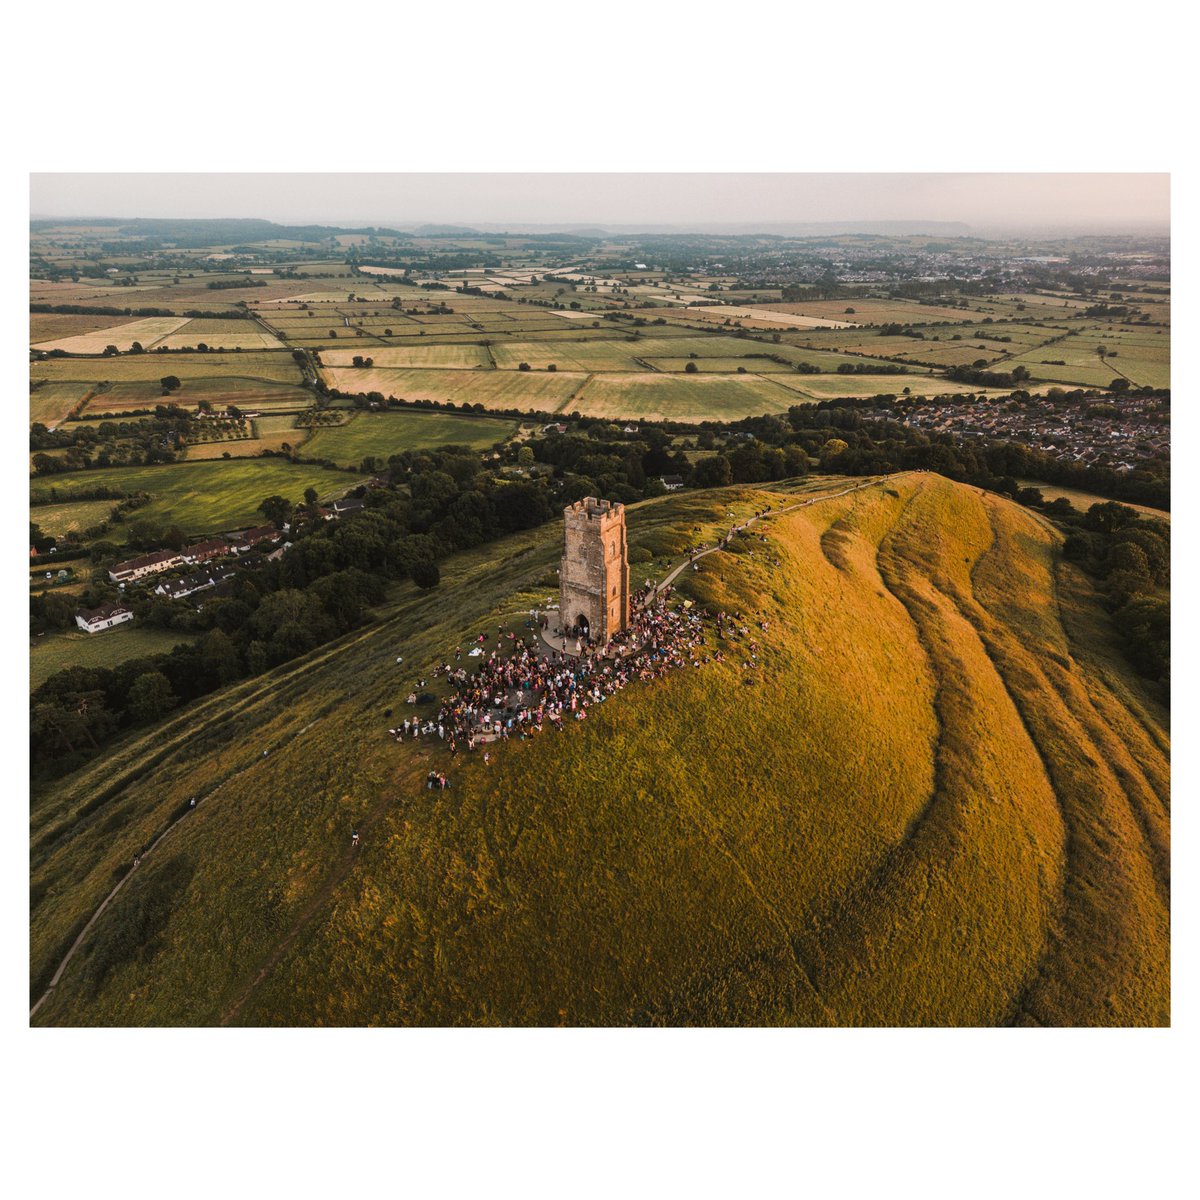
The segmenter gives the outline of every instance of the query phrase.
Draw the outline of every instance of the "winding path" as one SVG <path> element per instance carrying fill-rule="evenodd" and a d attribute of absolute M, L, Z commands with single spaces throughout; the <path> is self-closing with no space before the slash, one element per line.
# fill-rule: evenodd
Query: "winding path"
<path fill-rule="evenodd" d="M 883 483 L 893 478 L 892 474 L 872 478 L 837 492 L 814 496 L 780 509 L 771 508 L 765 515 L 773 517 L 783 515 L 811 505 L 841 497 L 861 489 Z M 655 596 L 670 585 L 688 565 L 713 552 L 724 547 L 725 539 L 721 539 L 715 545 L 688 557 L 668 574 L 655 588 Z M 762 518 L 756 514 L 742 523 L 731 527 L 731 533 L 741 532 Z"/>

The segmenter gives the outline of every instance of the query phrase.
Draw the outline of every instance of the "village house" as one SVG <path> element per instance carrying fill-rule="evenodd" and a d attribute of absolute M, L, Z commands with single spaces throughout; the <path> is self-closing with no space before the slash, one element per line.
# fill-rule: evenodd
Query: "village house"
<path fill-rule="evenodd" d="M 179 566 L 185 562 L 183 558 L 177 551 L 165 550 L 145 555 L 115 564 L 109 571 L 109 579 L 116 583 L 129 582 Z"/>
<path fill-rule="evenodd" d="M 333 501 L 330 507 L 333 517 L 338 518 L 347 514 L 361 510 L 364 506 L 363 501 L 358 499 L 341 499 Z"/>
<path fill-rule="evenodd" d="M 134 612 L 122 605 L 109 603 L 92 610 L 83 609 L 76 614 L 76 624 L 82 630 L 88 633 L 98 632 L 132 620 Z"/>
<path fill-rule="evenodd" d="M 280 531 L 272 524 L 246 530 L 232 535 L 229 539 L 230 548 L 236 553 L 241 554 L 261 542 L 274 539 L 280 536 Z"/>
<path fill-rule="evenodd" d="M 214 587 L 235 575 L 237 571 L 231 566 L 224 566 L 205 571 L 195 572 L 177 579 L 162 582 L 154 589 L 155 593 L 170 599 L 179 599 Z"/>
<path fill-rule="evenodd" d="M 678 475 L 665 475 L 660 478 L 665 489 L 669 492 L 680 490 L 683 486 L 683 478 Z"/>
<path fill-rule="evenodd" d="M 561 435 L 567 433 L 567 426 L 562 423 L 549 423 L 541 427 L 541 433 L 544 434 L 556 433 Z"/>
<path fill-rule="evenodd" d="M 182 552 L 183 561 L 188 565 L 194 565 L 232 552 L 228 543 L 223 537 L 200 542 L 185 548 Z"/>

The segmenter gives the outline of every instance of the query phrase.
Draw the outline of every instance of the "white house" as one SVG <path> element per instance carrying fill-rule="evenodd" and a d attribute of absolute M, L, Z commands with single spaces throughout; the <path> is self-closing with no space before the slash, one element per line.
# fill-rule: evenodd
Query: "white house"
<path fill-rule="evenodd" d="M 115 564 L 109 572 L 110 579 L 117 583 L 140 579 L 148 575 L 181 566 L 185 561 L 181 554 L 173 551 L 160 551 Z"/>
<path fill-rule="evenodd" d="M 94 610 L 81 610 L 76 616 L 77 627 L 91 634 L 133 620 L 133 612 L 121 604 L 105 604 Z"/>

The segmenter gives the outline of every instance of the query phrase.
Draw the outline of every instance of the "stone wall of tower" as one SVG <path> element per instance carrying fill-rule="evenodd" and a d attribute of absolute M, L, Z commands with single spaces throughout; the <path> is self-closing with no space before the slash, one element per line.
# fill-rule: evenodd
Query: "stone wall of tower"
<path fill-rule="evenodd" d="M 618 503 L 588 497 L 564 509 L 564 551 L 560 568 L 560 628 L 568 634 L 584 617 L 592 641 L 602 645 L 629 625 L 629 573 L 624 506 Z"/>

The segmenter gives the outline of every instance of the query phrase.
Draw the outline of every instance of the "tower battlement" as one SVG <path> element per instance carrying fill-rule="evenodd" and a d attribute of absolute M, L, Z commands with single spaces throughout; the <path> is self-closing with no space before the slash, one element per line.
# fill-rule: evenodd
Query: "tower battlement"
<path fill-rule="evenodd" d="M 584 634 L 600 645 L 629 626 L 629 574 L 624 505 L 587 496 L 564 509 L 564 551 L 560 569 L 560 626 L 564 634 Z"/>
<path fill-rule="evenodd" d="M 592 497 L 587 497 L 572 504 L 564 509 L 564 518 L 568 525 L 595 521 L 604 526 L 617 522 L 624 523 L 624 507 L 621 503 Z"/>

